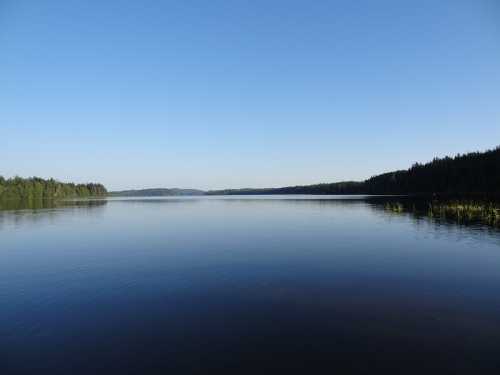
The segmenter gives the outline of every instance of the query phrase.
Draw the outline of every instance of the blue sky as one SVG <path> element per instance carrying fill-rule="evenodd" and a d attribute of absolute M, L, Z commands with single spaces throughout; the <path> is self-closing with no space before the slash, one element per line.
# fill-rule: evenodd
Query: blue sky
<path fill-rule="evenodd" d="M 265 187 L 360 179 L 440 156 L 490 148 L 500 144 L 500 5 L 497 0 L 343 1 L 217 1 L 147 1 L 0 0 L 0 175 L 53 177 L 65 181 L 100 181 L 111 189 L 151 187 Z"/>

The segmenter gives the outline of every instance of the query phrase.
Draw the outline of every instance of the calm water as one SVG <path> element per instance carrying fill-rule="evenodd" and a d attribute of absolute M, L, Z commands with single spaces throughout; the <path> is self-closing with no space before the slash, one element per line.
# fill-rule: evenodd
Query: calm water
<path fill-rule="evenodd" d="M 303 373 L 318 373 L 313 370 L 325 367 L 345 373 L 373 373 L 378 370 L 402 370 L 406 373 L 499 373 L 500 369 L 500 232 L 482 227 L 466 227 L 388 213 L 370 200 L 328 197 L 271 197 L 128 199 L 72 203 L 45 209 L 0 211 L 0 373 L 62 373 L 222 373 L 267 373 L 271 370 L 304 369 Z"/>

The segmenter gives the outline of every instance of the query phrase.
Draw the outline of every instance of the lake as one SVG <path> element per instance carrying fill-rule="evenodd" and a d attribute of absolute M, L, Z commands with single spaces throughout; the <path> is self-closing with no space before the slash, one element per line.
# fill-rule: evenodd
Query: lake
<path fill-rule="evenodd" d="M 225 197 L 120 198 L 53 204 L 46 207 L 0 211 L 0 374 L 187 373 L 266 373 L 288 370 L 316 373 L 325 368 L 325 373 L 370 373 L 386 371 L 397 373 L 499 373 L 500 369 L 500 230 L 479 225 L 467 226 L 385 211 L 377 199 L 368 197 L 296 196 L 237 196 Z"/>

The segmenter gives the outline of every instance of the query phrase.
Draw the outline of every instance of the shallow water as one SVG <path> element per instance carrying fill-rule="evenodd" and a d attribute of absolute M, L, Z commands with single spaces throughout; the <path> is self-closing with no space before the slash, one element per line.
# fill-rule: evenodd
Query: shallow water
<path fill-rule="evenodd" d="M 327 369 L 344 373 L 372 373 L 377 370 L 401 370 L 405 373 L 483 373 L 500 369 L 500 231 L 478 225 L 468 227 L 386 212 L 370 199 L 362 197 L 293 196 L 141 198 L 74 202 L 37 209 L 0 211 L 0 373 L 207 373 L 265 373 L 270 370 Z"/>

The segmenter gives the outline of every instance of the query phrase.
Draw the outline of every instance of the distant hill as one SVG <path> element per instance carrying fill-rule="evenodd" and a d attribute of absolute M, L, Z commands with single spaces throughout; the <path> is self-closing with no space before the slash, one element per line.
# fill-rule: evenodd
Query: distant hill
<path fill-rule="evenodd" d="M 325 183 L 310 185 L 294 186 L 275 188 L 271 188 L 251 189 L 253 188 L 236 189 L 214 190 L 206 192 L 207 195 L 256 195 L 279 194 L 356 194 L 364 194 L 364 186 L 362 182 L 347 181 L 349 182 Z"/>
<path fill-rule="evenodd" d="M 153 188 L 151 189 L 127 190 L 110 192 L 109 195 L 112 196 L 174 196 L 182 196 L 203 195 L 206 193 L 202 190 L 192 189 L 166 188 Z"/>

